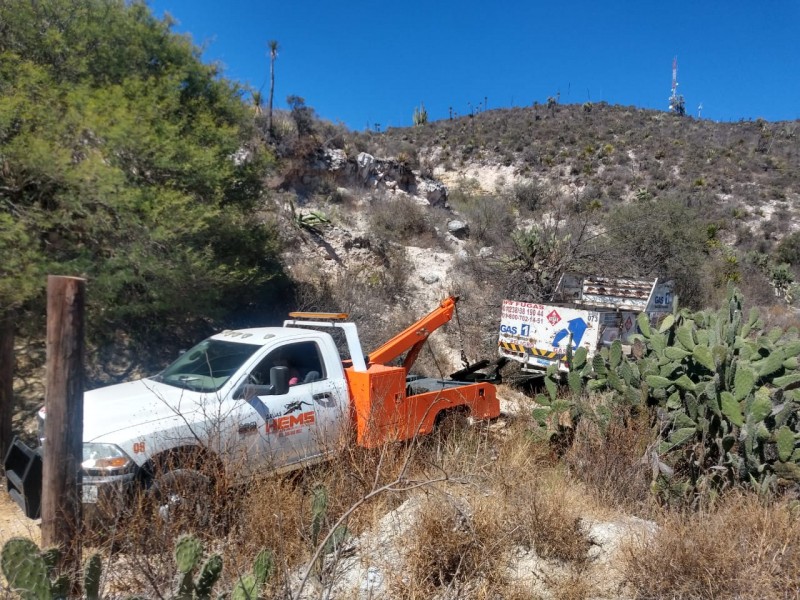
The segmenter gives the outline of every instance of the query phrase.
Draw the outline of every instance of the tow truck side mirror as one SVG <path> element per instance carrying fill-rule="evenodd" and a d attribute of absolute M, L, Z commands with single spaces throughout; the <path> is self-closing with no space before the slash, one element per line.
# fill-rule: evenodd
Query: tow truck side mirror
<path fill-rule="evenodd" d="M 270 384 L 262 384 L 244 383 L 237 389 L 233 395 L 234 399 L 241 399 L 248 400 L 254 397 L 277 395 L 282 395 L 288 393 L 289 389 L 288 378 L 288 368 L 279 366 L 270 368 Z"/>
<path fill-rule="evenodd" d="M 270 387 L 274 388 L 273 394 L 278 395 L 283 395 L 289 392 L 289 377 L 288 375 L 289 371 L 288 367 L 282 366 L 275 366 L 270 369 Z"/>

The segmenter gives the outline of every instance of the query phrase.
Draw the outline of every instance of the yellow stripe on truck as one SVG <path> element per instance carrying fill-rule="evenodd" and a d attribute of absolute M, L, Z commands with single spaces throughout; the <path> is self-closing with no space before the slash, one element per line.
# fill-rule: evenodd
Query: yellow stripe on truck
<path fill-rule="evenodd" d="M 526 347 L 520 344 L 510 342 L 500 341 L 499 344 L 500 348 L 506 351 L 521 354 L 552 360 L 566 361 L 566 354 L 560 354 L 555 351 L 536 348 Z"/>

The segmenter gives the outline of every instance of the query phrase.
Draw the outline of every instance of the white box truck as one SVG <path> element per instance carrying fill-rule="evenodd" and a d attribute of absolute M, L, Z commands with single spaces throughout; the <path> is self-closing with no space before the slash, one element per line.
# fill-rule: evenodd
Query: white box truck
<path fill-rule="evenodd" d="M 560 370 L 568 371 L 567 358 L 569 346 L 574 351 L 581 347 L 587 348 L 589 357 L 593 356 L 599 344 L 599 314 L 593 311 L 509 300 L 504 300 L 502 306 L 499 340 L 499 351 L 500 355 L 521 363 L 523 371 L 538 372 L 547 369 L 552 363 L 557 363 Z"/>
<path fill-rule="evenodd" d="M 598 348 L 619 339 L 625 344 L 629 343 L 630 336 L 638 332 L 636 320 L 639 313 L 646 313 L 650 321 L 655 324 L 672 311 L 673 285 L 671 281 L 594 276 L 566 273 L 561 278 L 552 297 L 553 304 L 543 304 L 506 300 L 502 304 L 498 349 L 501 356 L 521 363 L 523 371 L 537 373 L 545 370 L 555 362 L 561 371 L 568 371 L 568 347 L 573 351 L 585 346 L 590 361 Z"/>

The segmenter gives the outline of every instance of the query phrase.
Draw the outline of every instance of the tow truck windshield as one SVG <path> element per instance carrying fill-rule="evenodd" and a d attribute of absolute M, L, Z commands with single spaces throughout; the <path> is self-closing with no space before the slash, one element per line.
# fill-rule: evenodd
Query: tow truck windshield
<path fill-rule="evenodd" d="M 179 358 L 153 379 L 162 383 L 176 387 L 204 393 L 214 392 L 220 389 L 260 347 L 259 345 L 233 342 L 214 339 L 207 339 L 182 354 Z"/>

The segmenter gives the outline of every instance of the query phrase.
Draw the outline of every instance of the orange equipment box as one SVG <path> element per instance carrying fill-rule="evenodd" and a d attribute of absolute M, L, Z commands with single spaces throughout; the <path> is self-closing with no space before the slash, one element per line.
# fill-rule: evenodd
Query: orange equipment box
<path fill-rule="evenodd" d="M 487 383 L 468 383 L 432 380 L 438 389 L 406 396 L 406 372 L 404 368 L 370 364 L 366 372 L 358 372 L 350 368 L 345 369 L 350 389 L 356 424 L 357 442 L 361 447 L 374 448 L 388 442 L 407 440 L 419 434 L 430 433 L 433 429 L 437 415 L 440 411 L 466 405 L 473 417 L 478 419 L 495 418 L 499 415 L 499 404 L 494 386 Z"/>

